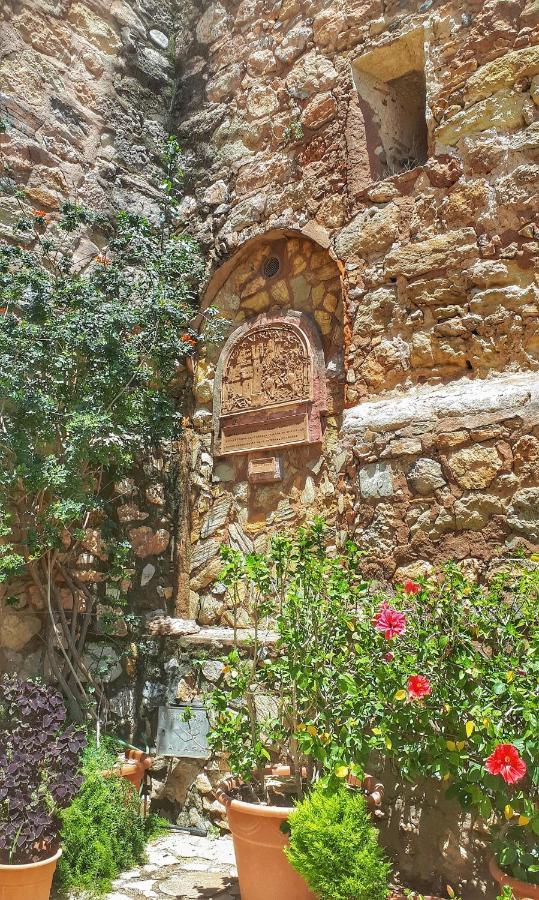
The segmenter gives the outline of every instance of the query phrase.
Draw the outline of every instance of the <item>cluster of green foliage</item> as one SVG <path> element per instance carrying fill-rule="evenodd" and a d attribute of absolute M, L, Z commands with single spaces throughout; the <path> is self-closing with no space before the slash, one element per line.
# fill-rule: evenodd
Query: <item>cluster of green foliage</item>
<path fill-rule="evenodd" d="M 285 852 L 293 866 L 305 880 L 312 891 L 322 900 L 385 900 L 388 895 L 388 883 L 390 867 L 379 844 L 377 831 L 371 822 L 365 799 L 362 795 L 341 784 L 333 791 L 328 790 L 324 783 L 319 782 L 308 796 L 298 804 L 289 819 L 290 831 L 290 843 Z"/>
<path fill-rule="evenodd" d="M 15 232 L 18 240 L 0 244 L 0 583 L 19 576 L 33 581 L 50 616 L 48 660 L 67 697 L 83 705 L 87 695 L 82 682 L 93 683 L 80 661 L 96 601 L 96 589 L 78 577 L 77 563 L 88 527 L 100 528 L 110 578 L 120 584 L 129 560 L 130 546 L 120 532 L 115 514 L 114 480 L 131 471 L 141 455 L 179 437 L 182 422 L 181 365 L 195 351 L 199 337 L 192 326 L 205 262 L 192 238 L 178 231 L 177 208 L 183 172 L 183 155 L 172 137 L 163 149 L 157 192 L 160 198 L 158 222 L 120 209 L 103 215 L 73 202 L 64 202 L 57 214 L 32 209 L 5 171 L 0 182 L 19 201 L 21 213 Z M 78 621 L 67 623 L 59 591 L 66 586 L 79 598 L 72 615 Z M 89 236 L 95 247 L 86 258 L 81 255 Z"/>
<path fill-rule="evenodd" d="M 120 872 L 142 862 L 146 842 L 159 830 L 159 821 L 154 815 L 144 819 L 141 813 L 140 797 L 132 785 L 117 774 L 103 774 L 113 771 L 117 758 L 110 745 L 97 747 L 92 741 L 84 756 L 83 771 L 84 781 L 76 799 L 62 814 L 61 844 L 63 852 L 58 865 L 57 876 L 59 885 L 66 891 L 82 891 L 97 896 L 109 891 L 112 881 Z"/>
<path fill-rule="evenodd" d="M 362 552 L 350 544 L 341 555 L 326 552 L 331 539 L 320 521 L 291 537 L 277 536 L 266 556 L 226 551 L 223 577 L 233 597 L 234 609 L 242 605 L 250 610 L 256 637 L 248 658 L 235 649 L 226 662 L 224 676 L 209 700 L 214 723 L 212 745 L 229 753 L 231 768 L 244 777 L 262 778 L 263 766 L 272 760 L 291 761 L 301 797 L 300 773 L 304 767 L 311 779 L 325 774 L 337 779 L 361 773 L 373 751 L 390 759 L 405 778 L 429 777 L 437 781 L 447 797 L 457 799 L 464 808 L 494 823 L 493 835 L 500 862 L 506 870 L 532 883 L 537 882 L 536 846 L 539 833 L 539 569 L 528 560 L 505 560 L 494 577 L 482 584 L 470 580 L 453 564 L 438 573 L 388 592 L 362 577 Z M 528 770 L 512 783 L 486 769 L 486 760 L 500 745 L 510 744 Z M 261 622 L 274 615 L 280 639 L 275 656 L 262 654 L 258 637 Z M 256 695 L 277 697 L 277 714 L 262 722 L 256 714 Z M 382 610 L 388 608 L 401 625 L 390 638 L 377 624 Z M 414 682 L 421 677 L 424 694 L 418 697 Z"/>

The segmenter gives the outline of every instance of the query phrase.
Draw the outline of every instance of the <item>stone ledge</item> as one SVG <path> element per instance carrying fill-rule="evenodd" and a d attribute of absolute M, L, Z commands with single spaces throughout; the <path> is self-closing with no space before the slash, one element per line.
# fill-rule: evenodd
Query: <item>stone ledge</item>
<path fill-rule="evenodd" d="M 234 647 L 234 630 L 231 628 L 215 626 L 201 629 L 197 633 L 184 636 L 181 640 L 182 646 Z M 239 647 L 247 647 L 254 641 L 254 629 L 250 628 L 237 629 L 237 637 L 236 642 Z M 264 646 L 274 646 L 278 640 L 278 636 L 277 632 L 265 629 L 261 629 L 258 633 L 258 643 Z"/>
<path fill-rule="evenodd" d="M 506 419 L 520 418 L 531 424 L 539 424 L 539 374 L 532 373 L 524 375 L 502 375 L 496 378 L 481 380 L 463 378 L 456 382 L 439 386 L 415 388 L 410 390 L 404 395 L 394 394 L 360 404 L 345 412 L 342 430 L 343 436 L 351 441 L 365 439 L 367 432 L 394 432 L 412 424 L 417 429 L 420 425 L 425 432 L 442 432 L 488 424 Z"/>
<path fill-rule="evenodd" d="M 158 616 L 148 622 L 147 630 L 150 634 L 156 636 L 166 636 L 180 638 L 182 646 L 191 646 L 230 647 L 234 645 L 234 629 L 220 626 L 202 628 L 193 620 L 179 619 L 166 616 Z M 253 628 L 239 628 L 236 633 L 236 643 L 244 648 L 253 642 L 255 633 Z M 268 646 L 274 646 L 278 639 L 277 632 L 267 629 L 260 629 L 258 633 L 258 640 L 261 645 Z"/>

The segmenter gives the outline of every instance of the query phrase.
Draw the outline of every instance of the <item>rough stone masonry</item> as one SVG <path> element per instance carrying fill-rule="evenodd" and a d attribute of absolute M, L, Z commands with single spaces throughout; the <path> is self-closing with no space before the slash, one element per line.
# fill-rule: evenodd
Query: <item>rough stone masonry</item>
<path fill-rule="evenodd" d="M 269 533 L 321 513 L 335 528 L 337 542 L 350 536 L 373 551 L 372 573 L 387 580 L 401 579 L 453 558 L 480 573 L 501 550 L 539 545 L 539 289 L 537 280 L 539 153 L 539 0 L 424 0 L 250 0 L 208 3 L 189 0 L 43 0 L 5 0 L 0 17 L 0 103 L 14 126 L 3 139 L 3 153 L 34 206 L 52 211 L 68 193 L 103 209 L 111 201 L 152 217 L 156 207 L 148 174 L 155 168 L 157 142 L 172 131 L 193 157 L 182 213 L 210 259 L 204 306 L 215 306 L 228 322 L 221 344 L 210 346 L 196 362 L 192 417 L 185 439 L 190 459 L 190 517 L 176 533 L 158 460 L 146 466 L 143 480 L 126 482 L 119 512 L 138 557 L 134 590 L 146 609 L 165 609 L 199 624 L 196 646 L 217 657 L 232 618 L 219 576 L 219 546 L 263 549 Z M 219 455 L 216 436 L 228 429 L 242 447 L 242 433 L 220 412 L 224 341 L 262 316 L 277 321 L 307 315 L 322 347 L 326 397 L 322 440 Z M 403 871 L 435 871 L 468 878 L 468 899 L 488 890 L 484 874 L 471 871 L 480 837 L 469 824 L 441 815 L 435 801 L 422 794 L 391 815 L 388 842 L 405 847 L 400 860 Z M 31 670 L 41 621 L 29 595 L 27 615 L 1 610 L 3 664 Z M 147 682 L 145 699 L 148 715 L 164 695 L 189 700 L 199 687 L 192 668 L 193 645 L 170 638 L 169 683 Z M 222 818 L 212 794 L 212 775 L 180 763 L 155 791 L 181 807 L 188 795 L 202 812 Z M 132 688 L 125 673 L 117 678 L 118 710 L 132 711 Z M 292 403 L 264 407 L 271 422 L 298 414 Z M 16 210 L 0 199 L 1 232 L 9 238 Z M 242 391 L 248 408 L 258 405 L 247 360 Z M 186 550 L 184 561 L 172 566 L 172 535 Z M 204 684 L 220 676 L 209 658 Z"/>

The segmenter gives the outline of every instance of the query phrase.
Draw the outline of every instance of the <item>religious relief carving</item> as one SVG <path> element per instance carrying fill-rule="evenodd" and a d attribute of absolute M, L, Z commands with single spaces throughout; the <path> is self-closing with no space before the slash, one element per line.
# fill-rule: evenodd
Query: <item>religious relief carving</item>
<path fill-rule="evenodd" d="M 318 442 L 322 437 L 321 413 L 325 411 L 326 400 L 323 353 L 315 326 L 305 314 L 292 312 L 284 316 L 263 315 L 239 328 L 225 345 L 217 371 L 214 416 L 214 425 L 217 455 L 224 455 Z"/>
<path fill-rule="evenodd" d="M 290 403 L 310 399 L 311 375 L 311 361 L 308 346 L 298 333 L 285 324 L 275 323 L 251 329 L 233 347 L 223 372 L 221 415 L 250 410 L 261 409 L 283 403 Z"/>

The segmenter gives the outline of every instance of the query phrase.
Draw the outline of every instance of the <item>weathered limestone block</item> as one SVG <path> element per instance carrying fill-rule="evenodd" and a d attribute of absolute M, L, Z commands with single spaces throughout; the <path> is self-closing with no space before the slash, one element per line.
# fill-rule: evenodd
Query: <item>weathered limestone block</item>
<path fill-rule="evenodd" d="M 13 610 L 5 606 L 3 598 L 0 602 L 0 647 L 16 652 L 20 651 L 40 632 L 42 625 L 42 619 L 24 609 L 20 610 Z"/>
<path fill-rule="evenodd" d="M 327 92 L 316 95 L 307 105 L 301 116 L 301 123 L 306 127 L 315 130 L 326 124 L 333 119 L 336 113 L 337 109 L 336 101 L 331 93 Z"/>
<path fill-rule="evenodd" d="M 110 54 L 117 53 L 121 46 L 121 41 L 115 31 L 99 16 L 95 14 L 82 3 L 75 3 L 70 8 L 67 18 L 68 22 L 72 23 L 87 40 L 105 53 Z"/>
<path fill-rule="evenodd" d="M 477 252 L 476 234 L 473 228 L 464 228 L 431 238 L 427 240 L 406 245 L 390 251 L 386 257 L 385 264 L 385 273 L 387 277 L 393 277 L 399 275 L 410 278 L 414 278 L 431 270 L 443 267 L 456 267 L 462 264 L 472 253 Z"/>
<path fill-rule="evenodd" d="M 255 84 L 247 96 L 247 109 L 250 115 L 254 118 L 269 117 L 278 110 L 280 105 L 277 93 L 269 86 L 262 84 Z"/>
<path fill-rule="evenodd" d="M 514 496 L 508 512 L 508 523 L 513 530 L 532 541 L 539 542 L 539 487 L 530 487 L 516 492 Z"/>
<path fill-rule="evenodd" d="M 489 486 L 502 467 L 503 462 L 495 448 L 477 446 L 459 450 L 448 459 L 448 467 L 452 475 L 460 486 L 467 489 L 483 489 Z"/>
<path fill-rule="evenodd" d="M 501 91 L 487 99 L 479 102 L 473 106 L 454 115 L 435 132 L 437 145 L 455 146 L 462 137 L 476 134 L 489 129 L 495 129 L 499 131 L 512 131 L 524 125 L 524 110 L 527 103 L 527 97 L 523 93 Z"/>
<path fill-rule="evenodd" d="M 539 381 L 535 373 L 519 375 L 501 375 L 490 380 L 471 381 L 465 378 L 451 384 L 412 388 L 404 395 L 393 395 L 362 403 L 345 411 L 342 426 L 343 435 L 351 440 L 362 440 L 368 431 L 392 431 L 411 425 L 421 428 L 423 432 L 433 431 L 437 428 L 442 432 L 459 429 L 483 421 L 500 421 L 517 417 L 525 421 L 539 421 Z"/>
<path fill-rule="evenodd" d="M 450 226 L 472 225 L 476 223 L 479 215 L 487 209 L 491 192 L 490 186 L 486 179 L 474 179 L 465 183 L 459 182 L 449 194 L 443 206 L 444 217 Z"/>
<path fill-rule="evenodd" d="M 485 99 L 501 89 L 510 87 L 518 80 L 539 74 L 539 46 L 532 46 L 509 52 L 482 66 L 466 81 L 466 100 L 471 103 Z"/>
<path fill-rule="evenodd" d="M 447 484 L 443 474 L 441 465 L 435 460 L 424 457 L 418 459 L 409 471 L 407 477 L 409 483 L 413 491 L 423 496 L 426 496 L 443 487 Z"/>
<path fill-rule="evenodd" d="M 286 84 L 289 92 L 295 99 L 306 99 L 317 93 L 330 90 L 337 83 L 337 73 L 331 62 L 326 58 L 312 51 L 300 59 L 286 78 Z"/>
<path fill-rule="evenodd" d="M 392 469 L 390 464 L 385 462 L 376 462 L 363 467 L 359 471 L 359 482 L 361 494 L 364 498 L 373 498 L 388 497 L 393 495 L 393 486 Z"/>
<path fill-rule="evenodd" d="M 539 481 L 539 439 L 531 435 L 527 435 L 519 439 L 513 449 L 514 459 L 514 472 L 524 484 L 528 481 Z"/>
<path fill-rule="evenodd" d="M 466 530 L 481 530 L 493 515 L 500 515 L 504 513 L 505 507 L 504 501 L 493 495 L 481 493 L 464 495 L 455 502 L 453 509 L 455 520 L 455 525 L 457 529 Z"/>
<path fill-rule="evenodd" d="M 168 547 L 170 540 L 170 534 L 168 530 L 161 528 L 155 531 L 151 528 L 147 526 L 142 526 L 129 531 L 129 536 L 135 555 L 142 558 L 152 555 L 158 555 L 164 552 Z"/>
<path fill-rule="evenodd" d="M 340 258 L 345 259 L 350 256 L 361 256 L 365 254 L 378 253 L 385 250 L 399 238 L 400 207 L 395 203 L 391 203 L 380 209 L 369 209 L 361 212 L 346 226 L 342 229 L 337 238 L 335 246 L 337 254 Z"/>
<path fill-rule="evenodd" d="M 200 44 L 210 44 L 215 42 L 226 34 L 228 26 L 228 15 L 226 9 L 218 2 L 213 2 L 205 11 L 198 21 L 196 29 L 196 37 Z"/>
<path fill-rule="evenodd" d="M 218 73 L 218 75 L 209 82 L 207 86 L 207 95 L 209 100 L 213 102 L 220 102 L 229 98 L 239 89 L 243 75 L 240 64 L 236 64 L 223 71 Z"/>
<path fill-rule="evenodd" d="M 299 21 L 294 27 L 287 32 L 282 41 L 275 51 L 275 56 L 283 63 L 290 64 L 302 53 L 312 36 L 312 28 L 303 21 Z"/>

